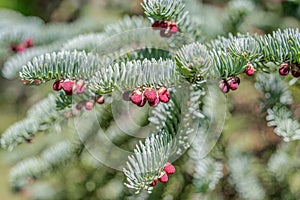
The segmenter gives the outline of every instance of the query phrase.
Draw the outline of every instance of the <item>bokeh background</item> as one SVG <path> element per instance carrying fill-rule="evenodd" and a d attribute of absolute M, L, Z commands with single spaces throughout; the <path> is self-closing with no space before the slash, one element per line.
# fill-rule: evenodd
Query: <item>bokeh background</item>
<path fill-rule="evenodd" d="M 272 128 L 268 128 L 264 119 L 264 115 L 260 113 L 258 99 L 260 95 L 253 86 L 253 80 L 243 78 L 241 86 L 239 90 L 230 94 L 230 111 L 222 136 L 221 142 L 228 146 L 233 145 L 239 145 L 242 151 L 251 152 L 256 156 L 263 160 L 264 156 L 267 157 L 273 152 L 276 145 L 282 140 L 273 133 Z M 203 21 L 209 23 L 212 38 L 217 34 L 226 35 L 230 32 L 249 32 L 261 34 L 270 32 L 278 28 L 293 27 L 299 27 L 300 11 L 299 0 L 256 0 L 252 2 L 257 6 L 245 11 L 248 14 L 240 21 L 232 21 L 230 17 L 232 13 L 228 6 L 228 1 L 224 0 L 204 0 L 199 2 L 206 6 L 204 10 L 199 10 L 205 18 L 206 14 L 208 20 L 203 19 Z M 139 0 L 54 0 L 50 1 L 40 0 L 0 0 L 0 7 L 15 10 L 26 16 L 37 16 L 41 18 L 46 22 L 58 22 L 71 23 L 81 18 L 85 18 L 99 22 L 99 30 L 101 31 L 105 25 L 115 22 L 120 19 L 125 15 L 143 15 Z M 30 87 L 25 87 L 19 80 L 7 80 L 0 76 L 0 133 L 4 132 L 7 128 L 15 122 L 25 117 L 26 111 L 31 105 L 46 96 L 49 91 L 49 84 L 38 88 Z M 27 199 L 27 194 L 14 194 L 14 191 L 10 188 L 8 175 L 10 167 L 14 164 L 13 154 L 0 149 L 0 200 L 10 200 Z M 286 185 L 284 189 L 291 190 L 299 195 L 300 187 L 300 172 L 286 179 Z M 300 96 L 299 89 L 295 87 L 292 92 L 295 99 L 295 109 L 299 114 Z M 21 146 L 22 150 L 29 151 L 36 147 L 31 144 L 25 144 Z"/>

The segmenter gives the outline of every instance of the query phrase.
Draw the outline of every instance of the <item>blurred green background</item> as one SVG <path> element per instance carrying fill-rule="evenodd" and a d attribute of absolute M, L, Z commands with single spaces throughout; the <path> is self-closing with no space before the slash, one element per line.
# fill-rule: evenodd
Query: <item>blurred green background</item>
<path fill-rule="evenodd" d="M 105 25 L 116 21 L 126 14 L 133 15 L 142 13 L 138 0 L 54 0 L 50 1 L 40 0 L 0 0 L 0 7 L 12 9 L 18 11 L 27 16 L 38 16 L 47 22 L 72 22 L 78 18 L 83 16 L 97 19 Z M 271 128 L 267 128 L 264 117 L 259 115 L 259 105 L 257 101 L 259 95 L 255 90 L 253 86 L 253 81 L 245 79 L 239 90 L 231 94 L 232 106 L 231 115 L 227 121 L 222 138 L 225 144 L 229 145 L 236 144 L 240 144 L 244 150 L 258 153 L 269 146 L 280 142 L 280 138 L 273 133 Z M 297 0 L 293 1 L 267 0 L 256 0 L 255 3 L 261 8 L 259 12 L 253 11 L 249 16 L 241 25 L 241 31 L 247 30 L 252 32 L 261 33 L 267 33 L 278 28 L 291 27 L 299 27 L 300 11 Z M 4 132 L 7 128 L 15 122 L 25 117 L 26 110 L 34 103 L 43 98 L 49 91 L 49 85 L 43 86 L 43 89 L 33 87 L 29 88 L 24 86 L 17 80 L 6 80 L 0 77 L 0 133 Z M 10 166 L 5 159 L 1 156 L 0 165 L 1 174 L 0 183 L 0 200 L 9 200 L 26 199 L 26 194 L 18 195 L 14 195 L 9 185 L 8 174 Z M 204 3 L 221 10 L 224 8 L 227 1 L 217 0 L 205 0 Z M 300 180 L 296 181 L 292 178 L 289 184 L 295 184 L 291 187 L 299 190 Z M 298 103 L 300 94 L 297 88 L 294 92 L 294 97 L 298 97 Z M 9 156 L 8 152 L 0 150 L 1 155 Z M 264 18 L 259 22 L 258 17 Z M 243 131 L 243 135 L 239 134 Z"/>

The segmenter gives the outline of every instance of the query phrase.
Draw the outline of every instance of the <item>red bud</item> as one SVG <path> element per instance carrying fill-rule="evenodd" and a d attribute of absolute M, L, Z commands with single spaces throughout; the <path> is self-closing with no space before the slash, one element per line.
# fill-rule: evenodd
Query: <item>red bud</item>
<path fill-rule="evenodd" d="M 147 102 L 151 102 L 151 103 L 156 101 L 156 99 L 158 99 L 156 90 L 152 88 L 146 88 L 144 92 L 144 94 L 145 98 L 149 101 Z"/>
<path fill-rule="evenodd" d="M 175 172 L 175 168 L 172 164 L 168 162 L 164 168 L 164 171 L 168 174 L 174 174 Z"/>
<path fill-rule="evenodd" d="M 163 176 L 159 178 L 159 181 L 164 183 L 168 182 L 168 176 L 169 175 L 165 174 Z"/>
<path fill-rule="evenodd" d="M 53 85 L 53 90 L 58 91 L 62 89 L 62 81 L 58 80 L 54 82 Z"/>
<path fill-rule="evenodd" d="M 170 94 L 168 90 L 166 88 L 162 87 L 158 90 L 158 92 L 159 100 L 164 103 L 165 103 L 169 102 L 170 98 Z"/>

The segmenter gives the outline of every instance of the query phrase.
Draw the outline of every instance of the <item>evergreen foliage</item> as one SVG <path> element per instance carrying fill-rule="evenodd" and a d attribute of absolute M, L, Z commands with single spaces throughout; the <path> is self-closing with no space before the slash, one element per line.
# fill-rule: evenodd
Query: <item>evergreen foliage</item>
<path fill-rule="evenodd" d="M 45 141 L 45 147 L 18 162 L 12 169 L 10 175 L 12 187 L 19 191 L 36 181 L 54 179 L 40 185 L 33 183 L 33 199 L 109 199 L 160 198 L 169 199 L 170 195 L 176 199 L 214 198 L 219 199 L 234 197 L 244 199 L 263 199 L 277 195 L 269 192 L 272 185 L 269 180 L 273 178 L 283 181 L 289 174 L 288 170 L 283 170 L 285 162 L 294 174 L 299 164 L 295 156 L 289 155 L 297 145 L 300 135 L 299 116 L 293 110 L 295 101 L 290 89 L 297 88 L 300 75 L 300 34 L 298 28 L 273 28 L 271 32 L 259 35 L 243 29 L 245 20 L 258 8 L 253 1 L 232 0 L 225 6 L 226 16 L 218 25 L 225 26 L 224 30 L 217 29 L 209 31 L 200 13 L 195 12 L 194 8 L 213 9 L 207 5 L 197 1 L 169 0 L 145 0 L 140 4 L 146 17 L 138 16 L 126 16 L 117 23 L 104 26 L 102 33 L 98 23 L 79 20 L 70 24 L 46 24 L 37 17 L 25 17 L 15 12 L 0 9 L 0 16 L 10 16 L 7 21 L 0 17 L 0 26 L 1 58 L 5 59 L 2 71 L 4 77 L 11 79 L 18 77 L 26 85 L 39 86 L 51 81 L 56 94 L 50 94 L 44 99 L 32 106 L 24 119 L 14 124 L 1 135 L 0 141 L 1 147 L 10 151 L 23 143 L 39 142 L 38 134 L 45 133 L 44 137 L 53 136 L 59 138 Z M 259 160 L 252 155 L 247 154 L 234 145 L 225 150 L 229 142 L 221 136 L 228 104 L 226 100 L 231 100 L 231 95 L 224 94 L 236 90 L 242 81 L 250 80 L 261 94 L 260 105 L 261 111 L 266 119 L 266 125 L 273 127 L 281 145 L 272 144 L 277 150 L 266 155 L 264 161 Z M 73 182 L 65 185 L 56 180 L 72 178 L 71 172 L 84 174 Z M 259 162 L 264 162 L 269 172 L 263 175 L 252 169 L 263 164 Z M 299 193 L 292 190 L 280 196 L 300 198 Z M 69 191 L 71 187 L 79 188 L 74 197 Z M 38 192 L 41 188 L 49 191 L 43 195 Z M 20 50 L 18 45 L 27 43 L 27 47 Z"/>

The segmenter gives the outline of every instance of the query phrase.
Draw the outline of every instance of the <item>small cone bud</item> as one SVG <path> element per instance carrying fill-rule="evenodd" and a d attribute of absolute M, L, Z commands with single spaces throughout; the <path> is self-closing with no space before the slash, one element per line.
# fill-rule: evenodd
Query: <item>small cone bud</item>
<path fill-rule="evenodd" d="M 41 82 L 41 80 L 37 79 L 36 78 L 33 82 L 33 83 L 38 84 L 42 83 Z"/>
<path fill-rule="evenodd" d="M 83 80 L 79 80 L 76 82 L 75 89 L 76 93 L 80 94 L 84 93 L 86 86 Z"/>
<path fill-rule="evenodd" d="M 125 91 L 122 95 L 123 100 L 128 101 L 132 100 L 131 99 L 130 100 L 132 92 L 133 91 Z"/>
<path fill-rule="evenodd" d="M 296 78 L 300 77 L 300 69 L 298 65 L 296 64 L 292 64 L 291 68 L 291 72 L 292 76 Z"/>
<path fill-rule="evenodd" d="M 17 52 L 16 47 L 16 45 L 15 44 L 11 44 L 10 46 L 10 50 L 14 52 Z"/>
<path fill-rule="evenodd" d="M 160 28 L 160 21 L 156 21 L 152 24 L 152 28 L 155 30 L 161 29 Z"/>
<path fill-rule="evenodd" d="M 62 82 L 59 80 L 58 80 L 54 82 L 53 85 L 53 89 L 54 91 L 58 91 L 62 89 Z"/>
<path fill-rule="evenodd" d="M 85 109 L 88 110 L 92 110 L 94 106 L 95 102 L 93 101 L 87 101 L 85 104 Z"/>
<path fill-rule="evenodd" d="M 164 103 L 165 103 L 169 102 L 170 98 L 170 94 L 168 90 L 166 88 L 162 87 L 158 90 L 158 92 L 159 100 Z"/>
<path fill-rule="evenodd" d="M 158 99 L 156 90 L 152 88 L 146 88 L 144 91 L 144 96 L 148 101 L 149 102 L 155 102 L 156 100 L 157 99 Z"/>
<path fill-rule="evenodd" d="M 31 137 L 32 138 L 27 138 L 26 141 L 28 143 L 32 143 L 33 142 L 33 138 Z"/>
<path fill-rule="evenodd" d="M 101 96 L 96 97 L 96 102 L 99 104 L 104 104 L 105 100 L 104 96 L 103 95 L 99 95 Z"/>
<path fill-rule="evenodd" d="M 238 88 L 240 81 L 241 80 L 237 77 L 232 77 L 234 76 L 227 78 L 227 82 L 230 89 L 232 90 L 236 90 Z"/>
<path fill-rule="evenodd" d="M 65 91 L 66 95 L 72 95 L 74 82 L 68 79 L 67 79 L 64 81 L 62 86 L 64 91 Z"/>
<path fill-rule="evenodd" d="M 225 80 L 221 80 L 219 83 L 219 87 L 223 93 L 228 93 L 230 89 L 229 86 Z"/>
<path fill-rule="evenodd" d="M 170 32 L 174 34 L 178 32 L 178 27 L 175 23 L 171 23 L 169 27 L 170 31 Z"/>
<path fill-rule="evenodd" d="M 254 71 L 254 66 L 249 62 L 248 61 L 246 68 L 244 72 L 249 76 L 252 76 L 253 75 L 255 70 Z"/>
<path fill-rule="evenodd" d="M 165 170 L 166 174 L 174 174 L 175 172 L 175 168 L 171 163 L 167 163 L 165 167 L 164 168 L 164 172 Z"/>
<path fill-rule="evenodd" d="M 280 75 L 285 76 L 289 74 L 290 68 L 288 63 L 282 63 L 280 66 L 279 71 Z"/>
<path fill-rule="evenodd" d="M 81 111 L 84 106 L 85 106 L 86 102 L 84 101 L 80 101 L 82 102 L 77 103 L 75 107 L 76 109 L 80 111 L 80 109 Z"/>
<path fill-rule="evenodd" d="M 26 39 L 25 42 L 25 47 L 28 48 L 32 47 L 33 45 L 33 41 L 30 37 L 29 39 Z"/>
<path fill-rule="evenodd" d="M 72 117 L 72 112 L 68 111 L 69 112 L 65 112 L 64 115 L 65 118 L 68 119 Z"/>
<path fill-rule="evenodd" d="M 160 28 L 165 29 L 169 28 L 168 27 L 168 23 L 165 21 L 161 21 L 160 24 Z"/>
<path fill-rule="evenodd" d="M 159 178 L 159 181 L 164 183 L 168 182 L 168 176 L 169 175 L 165 174 L 163 176 Z"/>
<path fill-rule="evenodd" d="M 159 179 L 157 179 L 153 180 L 153 182 L 149 185 L 151 186 L 155 186 L 157 184 L 158 180 Z"/>
<path fill-rule="evenodd" d="M 24 44 L 20 43 L 22 44 L 18 44 L 16 47 L 16 52 L 21 52 L 25 51 L 26 48 Z"/>
<path fill-rule="evenodd" d="M 136 89 L 135 92 L 134 90 L 130 98 L 133 103 L 137 105 L 140 104 L 142 104 L 140 103 L 144 100 L 143 93 L 140 89 Z"/>
<path fill-rule="evenodd" d="M 172 34 L 168 29 L 167 31 L 164 29 L 160 31 L 160 36 L 163 37 L 169 38 L 173 35 Z"/>

